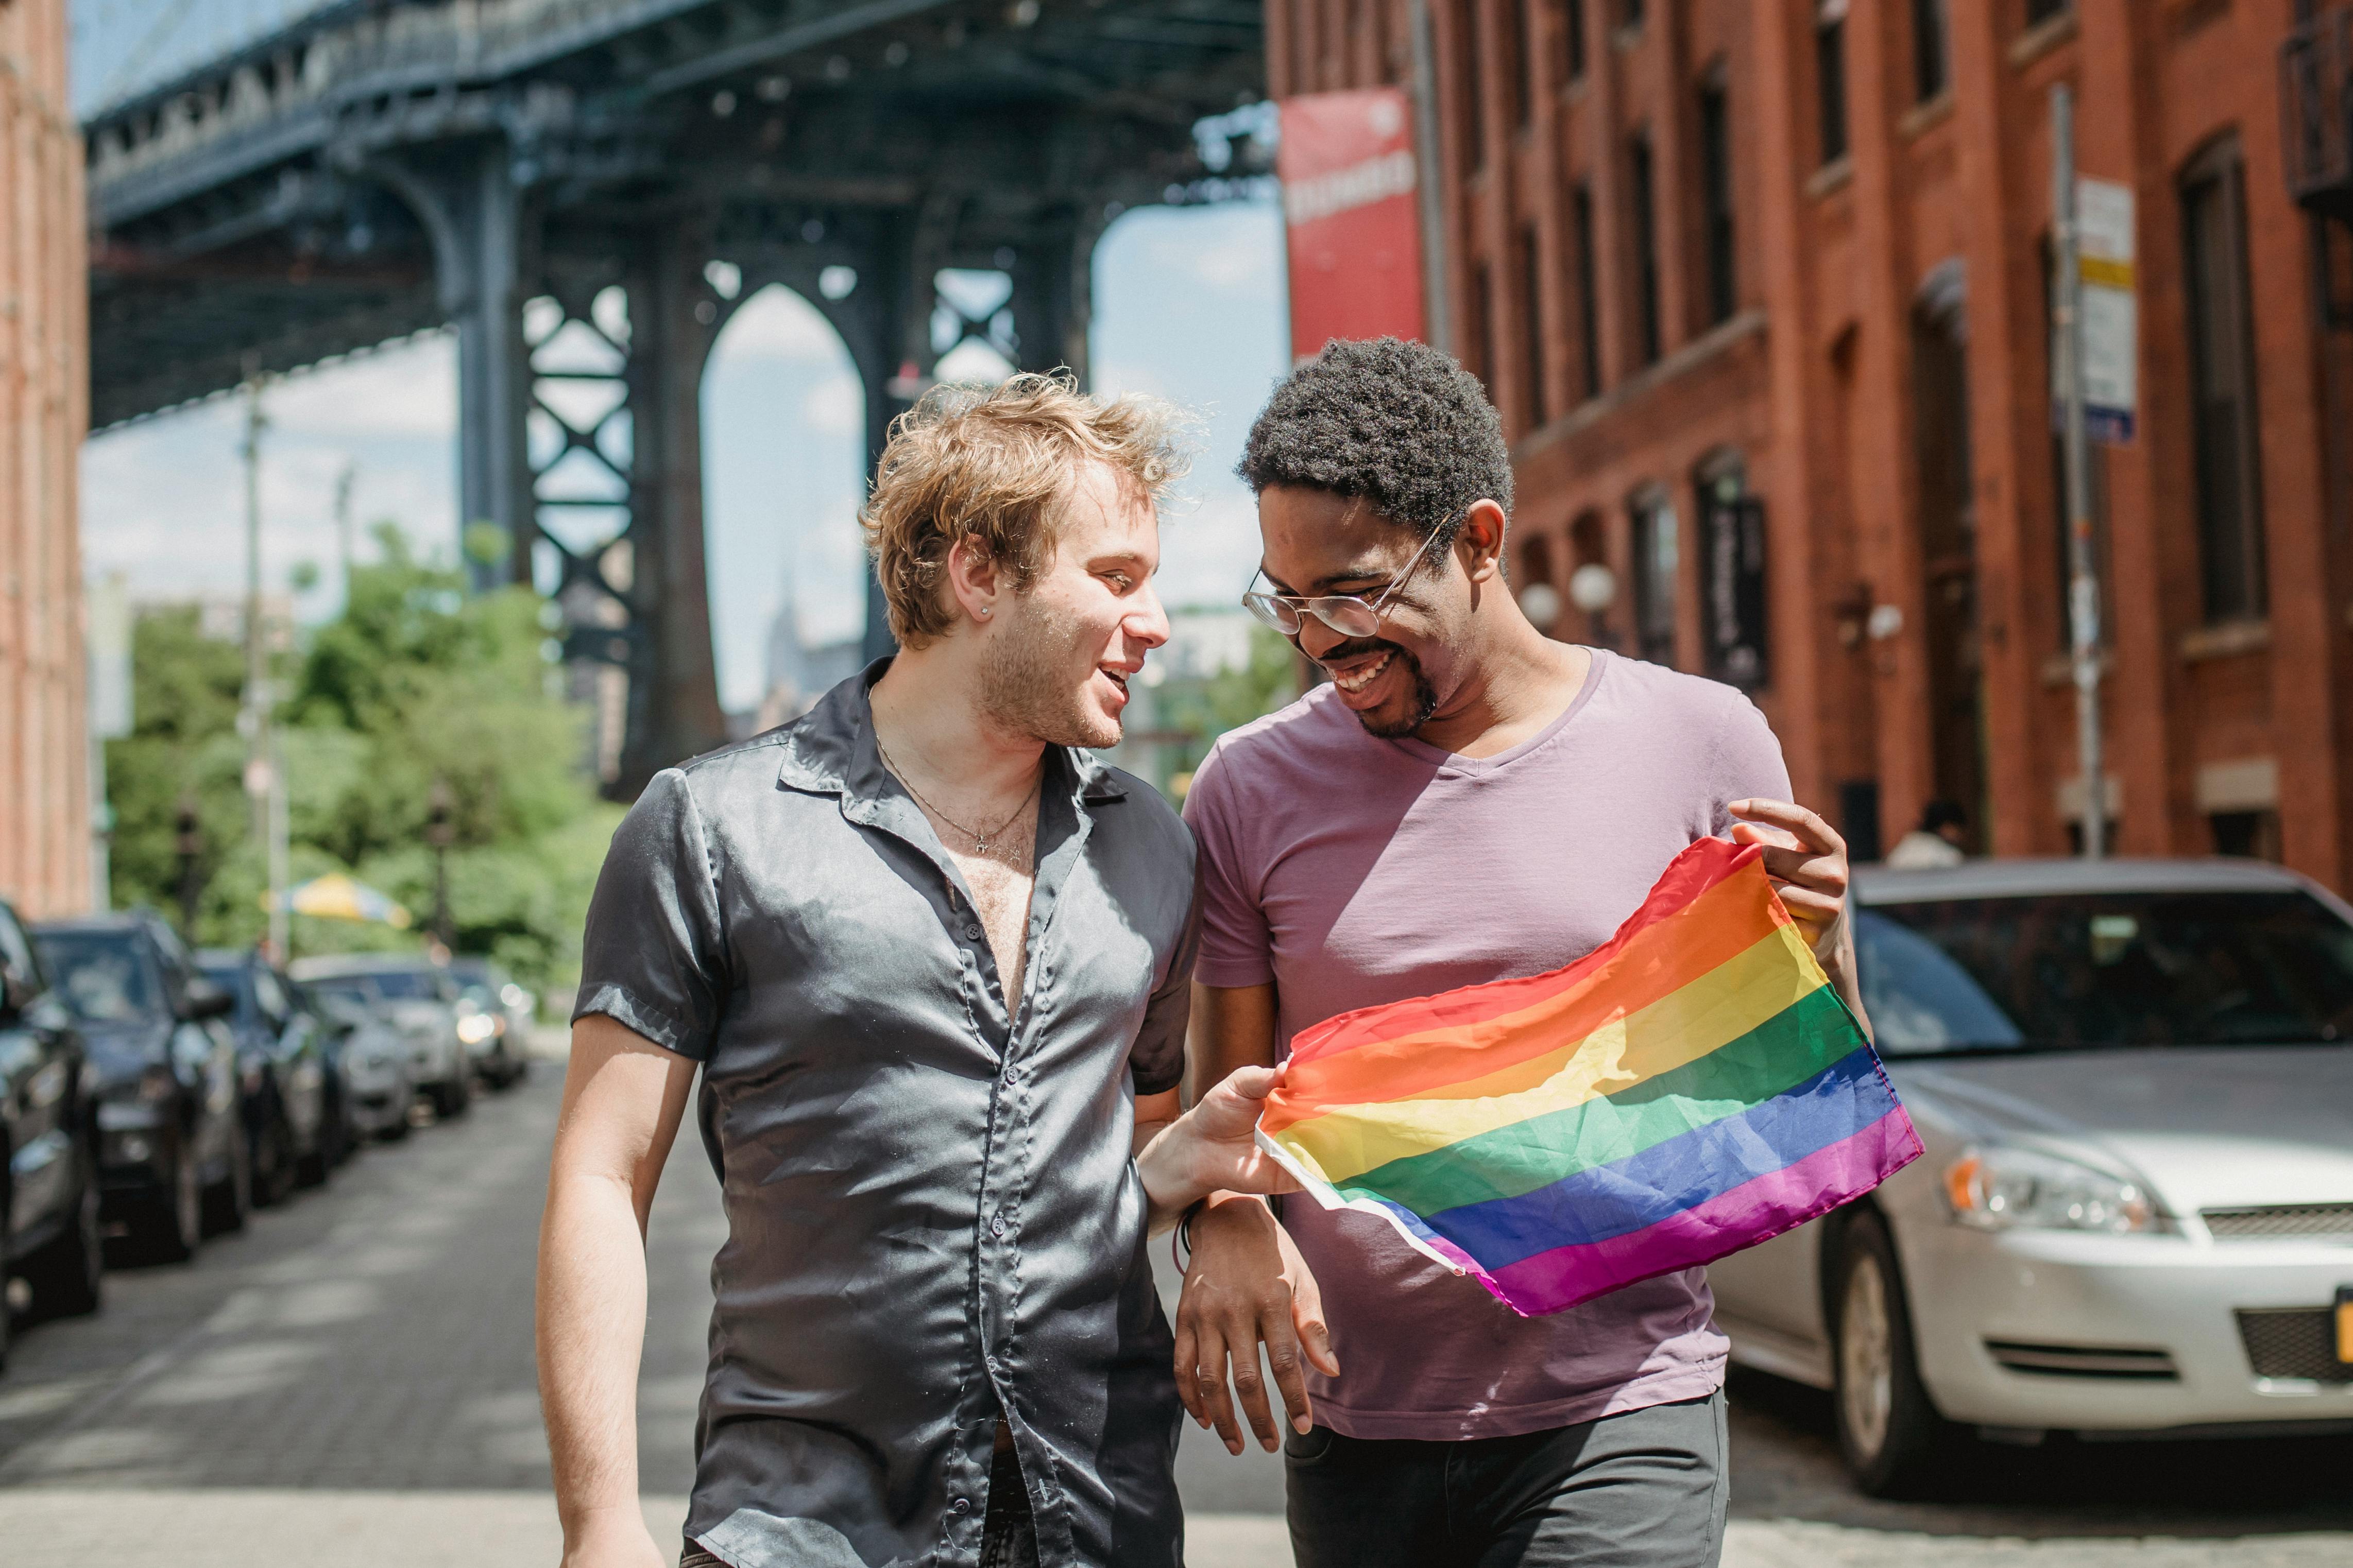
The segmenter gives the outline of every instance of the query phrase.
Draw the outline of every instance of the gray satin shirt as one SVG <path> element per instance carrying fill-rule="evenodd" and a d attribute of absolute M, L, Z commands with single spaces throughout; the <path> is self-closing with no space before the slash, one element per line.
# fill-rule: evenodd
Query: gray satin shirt
<path fill-rule="evenodd" d="M 1146 1200 L 1131 1155 L 1134 1097 L 1178 1084 L 1197 931 L 1195 850 L 1188 830 L 1151 788 L 1076 750 L 1048 749 L 1024 993 L 1008 1018 L 992 952 L 964 883 L 924 816 L 879 762 L 868 694 L 883 663 L 837 688 L 794 724 L 658 774 L 615 837 L 588 912 L 578 1016 L 601 1013 L 702 1066 L 697 1120 L 722 1183 L 730 1236 L 713 1260 L 714 1310 L 688 1535 L 737 1568 L 973 1564 L 977 1559 L 996 1421 L 1008 1420 L 1035 1515 L 1042 1564 L 1179 1564 L 1173 1342 L 1145 1256 Z"/>

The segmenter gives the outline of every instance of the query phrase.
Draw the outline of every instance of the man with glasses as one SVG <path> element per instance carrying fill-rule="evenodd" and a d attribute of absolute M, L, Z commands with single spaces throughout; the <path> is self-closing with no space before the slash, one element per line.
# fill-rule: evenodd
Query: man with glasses
<path fill-rule="evenodd" d="M 1678 851 L 1706 834 L 1761 844 L 1786 903 L 1853 1005 L 1844 845 L 1816 816 L 1792 805 L 1778 746 L 1758 711 L 1733 688 L 1542 636 L 1520 612 L 1503 569 L 1514 479 L 1497 416 L 1475 381 L 1431 348 L 1388 340 L 1334 343 L 1281 384 L 1251 430 L 1239 470 L 1259 496 L 1262 575 L 1244 603 L 1331 677 L 1295 705 L 1225 736 L 1198 772 L 1184 813 L 1202 847 L 1204 935 L 1197 972 L 1194 1044 L 1203 1083 L 1277 1061 L 1297 1032 L 1345 1010 L 1558 968 L 1607 941 Z M 1287 1408 L 1290 1525 L 1302 1568 L 1405 1564 L 1710 1564 L 1719 1554 L 1726 1490 L 1722 1380 L 1725 1356 L 1703 1269 L 1669 1273 L 1551 1317 L 1524 1319 L 1363 1215 L 1220 1193 L 1187 1217 L 1192 1257 L 1176 1327 L 1176 1382 L 1194 1416 L 1241 1451 L 1234 1396 L 1263 1445 L 1276 1442 L 1260 1367 L 1261 1345 Z"/>

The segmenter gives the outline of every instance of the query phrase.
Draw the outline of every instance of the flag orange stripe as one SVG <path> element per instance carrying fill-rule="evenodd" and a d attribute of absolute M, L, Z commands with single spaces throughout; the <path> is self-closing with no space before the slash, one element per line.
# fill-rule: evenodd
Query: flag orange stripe
<path fill-rule="evenodd" d="M 1742 886 L 1747 877 L 1764 879 L 1761 861 L 1753 860 L 1668 919 L 1647 925 L 1625 943 L 1613 942 L 1568 970 L 1560 971 L 1515 1010 L 1390 1037 L 1324 1058 L 1308 1050 L 1296 1054 L 1278 1092 L 1261 1123 L 1270 1134 L 1335 1107 L 1419 1099 L 1477 1098 L 1521 1091 L 1545 1082 L 1595 1033 L 1711 973 L 1789 922 L 1778 900 Z"/>

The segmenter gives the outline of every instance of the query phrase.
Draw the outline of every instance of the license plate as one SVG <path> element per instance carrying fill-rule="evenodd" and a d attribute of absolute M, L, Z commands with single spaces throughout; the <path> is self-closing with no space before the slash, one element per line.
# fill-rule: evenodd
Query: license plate
<path fill-rule="evenodd" d="M 2340 1364 L 2353 1366 L 2353 1287 L 2344 1287 L 2337 1289 L 2335 1305 L 2335 1343 L 2337 1357 Z"/>

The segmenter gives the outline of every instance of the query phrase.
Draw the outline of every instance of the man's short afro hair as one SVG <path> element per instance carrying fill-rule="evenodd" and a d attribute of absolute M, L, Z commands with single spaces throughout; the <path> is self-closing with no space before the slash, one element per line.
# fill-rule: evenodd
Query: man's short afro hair
<path fill-rule="evenodd" d="M 1257 492 L 1271 486 L 1295 486 L 1366 500 L 1383 515 L 1426 540 L 1443 524 L 1451 538 L 1463 511 L 1478 500 L 1493 500 L 1510 513 L 1514 476 L 1498 415 L 1478 381 L 1450 356 L 1422 343 L 1386 338 L 1332 342 L 1314 359 L 1297 367 L 1279 384 L 1250 431 L 1236 473 Z"/>

